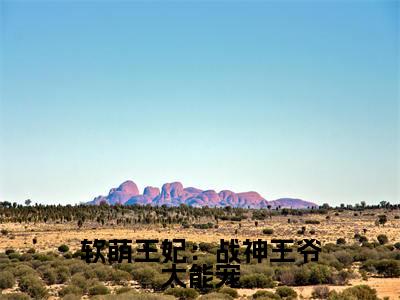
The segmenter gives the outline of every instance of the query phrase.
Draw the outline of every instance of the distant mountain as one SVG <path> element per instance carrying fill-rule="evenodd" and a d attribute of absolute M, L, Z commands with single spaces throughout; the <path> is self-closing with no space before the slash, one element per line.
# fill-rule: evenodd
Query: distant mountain
<path fill-rule="evenodd" d="M 86 204 L 97 205 L 104 203 L 111 205 L 117 204 L 126 205 L 149 205 L 159 206 L 163 205 L 172 206 L 178 206 L 181 204 L 185 204 L 189 206 L 198 207 L 206 206 L 213 207 L 223 207 L 228 206 L 246 208 L 274 208 L 278 207 L 295 208 L 301 208 L 314 207 L 318 206 L 317 204 L 299 199 L 285 198 L 281 198 L 276 200 L 268 201 L 255 191 L 238 193 L 228 190 L 224 190 L 217 192 L 214 190 L 203 190 L 192 187 L 184 188 L 181 182 L 165 183 L 161 189 L 149 186 L 145 187 L 143 194 L 140 194 L 137 185 L 132 181 L 128 180 L 123 183 L 117 188 L 112 188 L 107 196 L 100 196 L 96 197 L 91 201 Z"/>

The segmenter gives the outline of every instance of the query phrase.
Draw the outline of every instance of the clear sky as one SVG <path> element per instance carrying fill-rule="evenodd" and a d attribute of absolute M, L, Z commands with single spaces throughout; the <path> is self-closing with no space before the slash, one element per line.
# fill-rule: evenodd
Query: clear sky
<path fill-rule="evenodd" d="M 135 181 L 141 190 L 147 185 L 160 186 L 165 182 L 180 181 L 185 185 L 218 190 L 257 191 L 268 200 L 284 197 L 294 197 L 329 204 L 389 201 L 400 202 L 399 118 L 399 2 L 395 1 L 174 1 L 1 1 L 1 8 L 0 201 L 23 202 L 27 197 L 38 203 L 76 203 L 89 200 L 128 179 Z"/>

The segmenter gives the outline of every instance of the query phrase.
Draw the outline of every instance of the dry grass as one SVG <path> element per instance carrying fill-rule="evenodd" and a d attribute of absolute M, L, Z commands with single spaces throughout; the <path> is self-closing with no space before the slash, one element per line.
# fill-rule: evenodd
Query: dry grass
<path fill-rule="evenodd" d="M 355 233 L 363 234 L 363 229 L 367 230 L 366 235 L 369 240 L 374 240 L 378 234 L 386 234 L 391 242 L 396 242 L 400 241 L 399 235 L 400 231 L 400 219 L 394 219 L 394 213 L 388 213 L 388 222 L 383 226 L 375 226 L 375 220 L 383 211 L 373 210 L 374 216 L 369 215 L 355 216 L 349 211 L 342 212 L 339 216 L 329 213 L 330 219 L 326 220 L 326 215 L 291 216 L 275 216 L 270 219 L 259 221 L 256 228 L 253 220 L 248 219 L 241 222 L 241 229 L 238 222 L 224 221 L 219 221 L 219 227 L 205 230 L 192 228 L 186 229 L 179 225 L 172 225 L 163 229 L 161 225 L 135 225 L 127 227 L 114 225 L 101 227 L 96 223 L 87 223 L 79 230 L 76 223 L 56 224 L 31 224 L 8 223 L 0 225 L 0 229 L 7 229 L 10 233 L 6 236 L 0 236 L 0 251 L 10 248 L 22 250 L 33 247 L 32 241 L 35 236 L 37 240 L 35 247 L 38 251 L 47 250 L 53 250 L 62 244 L 67 244 L 72 249 L 79 249 L 80 241 L 86 238 L 92 240 L 96 238 L 101 239 L 126 238 L 134 240 L 141 238 L 156 238 L 160 239 L 171 238 L 184 238 L 189 241 L 198 242 L 218 242 L 222 238 L 228 239 L 236 238 L 240 240 L 262 238 L 268 240 L 275 238 L 292 238 L 315 237 L 323 243 L 334 242 L 339 238 L 344 238 L 348 241 L 352 241 Z M 274 234 L 266 236 L 262 234 L 262 229 L 267 227 L 274 229 Z M 319 220 L 321 224 L 314 225 L 304 224 L 307 219 Z M 306 235 L 298 235 L 297 232 L 302 226 L 306 226 Z M 315 234 L 308 233 L 310 229 L 315 229 Z M 370 214 L 372 211 L 365 211 L 364 214 Z M 288 224 L 288 217 L 292 223 Z"/>

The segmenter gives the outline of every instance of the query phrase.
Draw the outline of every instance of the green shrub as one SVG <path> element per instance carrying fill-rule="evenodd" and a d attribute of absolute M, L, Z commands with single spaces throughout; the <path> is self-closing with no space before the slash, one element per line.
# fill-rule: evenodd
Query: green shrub
<path fill-rule="evenodd" d="M 309 284 L 324 284 L 331 283 L 332 281 L 332 273 L 331 269 L 327 266 L 318 264 L 313 264 L 308 266 L 310 271 L 309 276 Z"/>
<path fill-rule="evenodd" d="M 60 266 L 55 269 L 55 270 L 57 277 L 57 278 L 56 282 L 60 284 L 64 283 L 68 281 L 71 275 L 69 270 L 67 267 L 63 266 Z"/>
<path fill-rule="evenodd" d="M 95 264 L 91 265 L 91 271 L 95 272 L 94 273 L 87 271 L 85 273 L 86 276 L 90 278 L 91 276 L 92 278 L 94 274 L 100 281 L 109 281 L 111 278 L 112 271 L 108 266 L 98 263 L 99 264 Z"/>
<path fill-rule="evenodd" d="M 23 253 L 19 258 L 20 261 L 31 261 L 32 259 L 32 255 L 29 253 Z"/>
<path fill-rule="evenodd" d="M 277 288 L 275 292 L 277 295 L 284 299 L 290 300 L 292 299 L 296 299 L 297 297 L 297 292 L 293 289 L 289 287 L 285 286 L 281 286 Z"/>
<path fill-rule="evenodd" d="M 200 242 L 199 245 L 200 252 L 201 251 L 210 253 L 215 254 L 216 252 L 217 246 L 218 248 L 217 244 L 213 243 Z"/>
<path fill-rule="evenodd" d="M 154 266 L 153 268 L 151 265 L 139 265 L 139 267 L 135 269 L 131 272 L 133 279 L 138 281 L 140 285 L 144 288 L 152 288 L 156 290 L 160 290 L 161 289 L 163 284 L 169 279 L 169 275 L 165 274 L 159 274 L 162 272 Z"/>
<path fill-rule="evenodd" d="M 21 254 L 20 254 L 17 252 L 12 252 L 14 253 L 10 253 L 8 256 L 11 261 L 13 259 L 20 260 Z"/>
<path fill-rule="evenodd" d="M 47 291 L 41 280 L 34 276 L 30 275 L 26 275 L 20 278 L 19 285 L 21 292 L 25 292 L 30 296 L 35 299 L 43 299 L 47 297 Z"/>
<path fill-rule="evenodd" d="M 63 244 L 58 247 L 58 251 L 61 251 L 59 252 L 65 253 L 69 251 L 69 247 L 67 245 Z"/>
<path fill-rule="evenodd" d="M 400 250 L 400 242 L 396 242 L 394 245 L 394 246 L 396 249 Z"/>
<path fill-rule="evenodd" d="M 337 238 L 336 244 L 339 245 L 345 245 L 346 244 L 346 240 L 343 238 L 339 238 L 338 240 Z"/>
<path fill-rule="evenodd" d="M 57 283 L 57 273 L 52 269 L 47 269 L 43 274 L 42 278 L 45 282 L 46 284 L 51 285 Z"/>
<path fill-rule="evenodd" d="M 30 298 L 27 294 L 21 293 L 10 293 L 8 294 L 2 294 L 0 297 L 0 299 L 5 300 L 30 300 Z"/>
<path fill-rule="evenodd" d="M 21 265 L 17 265 L 12 271 L 16 277 L 21 277 L 27 275 L 29 275 L 38 276 L 37 272 L 31 267 L 25 264 L 19 264 Z"/>
<path fill-rule="evenodd" d="M 82 275 L 84 274 L 79 273 L 74 275 L 71 278 L 71 283 L 76 286 L 77 286 L 83 290 L 86 290 L 88 283 L 86 277 Z"/>
<path fill-rule="evenodd" d="M 377 273 L 384 276 L 385 277 L 399 277 L 400 275 L 400 261 L 392 259 L 383 259 L 381 260 L 373 261 L 372 266 L 376 269 Z"/>
<path fill-rule="evenodd" d="M 170 288 L 165 291 L 164 294 L 169 295 L 171 295 L 181 300 L 191 299 L 195 299 L 197 298 L 199 294 L 195 289 L 189 288 L 183 288 L 173 287 L 175 288 Z"/>
<path fill-rule="evenodd" d="M 73 275 L 77 273 L 82 273 L 88 270 L 89 270 L 89 265 L 84 262 L 80 260 L 74 260 L 70 261 L 68 265 L 67 265 L 69 269 L 71 274 Z"/>
<path fill-rule="evenodd" d="M 245 275 L 240 277 L 240 283 L 241 287 L 248 288 L 272 288 L 276 285 L 275 284 L 271 277 L 266 276 L 262 274 L 248 274 L 250 275 Z"/>
<path fill-rule="evenodd" d="M 114 270 L 111 274 L 111 278 L 114 283 L 119 284 L 120 284 L 127 281 L 131 280 L 131 274 L 125 271 L 121 270 Z"/>
<path fill-rule="evenodd" d="M 262 230 L 263 234 L 269 235 L 273 234 L 274 230 L 271 228 L 266 228 Z"/>
<path fill-rule="evenodd" d="M 344 290 L 340 293 L 335 292 L 331 292 L 328 298 L 330 300 L 350 300 L 354 299 L 361 300 L 380 300 L 378 299 L 376 290 L 366 285 L 360 285 L 352 287 L 351 287 Z"/>
<path fill-rule="evenodd" d="M 220 293 L 226 294 L 232 297 L 233 298 L 238 298 L 239 296 L 239 295 L 236 289 L 235 289 L 228 287 L 224 287 L 220 289 L 219 292 Z"/>
<path fill-rule="evenodd" d="M 47 285 L 51 285 L 56 283 L 57 281 L 57 274 L 55 270 L 49 266 L 47 265 L 41 265 L 37 270 L 40 274 L 43 280 Z"/>
<path fill-rule="evenodd" d="M 353 257 L 349 252 L 344 250 L 342 250 L 334 252 L 334 255 L 337 260 L 345 266 L 350 266 L 353 262 Z"/>
<path fill-rule="evenodd" d="M 82 288 L 79 287 L 74 285 L 68 285 L 64 287 L 59 291 L 59 296 L 62 297 L 69 294 L 80 295 L 84 294 Z"/>
<path fill-rule="evenodd" d="M 104 295 L 109 294 L 109 289 L 105 286 L 102 284 L 97 284 L 92 286 L 91 286 L 88 291 L 89 295 Z"/>
<path fill-rule="evenodd" d="M 382 245 L 387 244 L 389 240 L 388 241 L 388 237 L 384 234 L 381 234 L 377 236 L 377 238 L 378 242 Z"/>
<path fill-rule="evenodd" d="M 11 272 L 7 271 L 2 271 L 4 272 L 0 272 L 0 289 L 4 289 L 11 288 L 15 285 L 15 278 L 13 274 Z"/>

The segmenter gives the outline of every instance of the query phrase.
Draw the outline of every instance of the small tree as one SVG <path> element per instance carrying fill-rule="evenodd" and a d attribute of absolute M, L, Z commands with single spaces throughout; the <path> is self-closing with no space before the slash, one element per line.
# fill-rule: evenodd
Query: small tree
<path fill-rule="evenodd" d="M 387 216 L 385 215 L 379 215 L 378 218 L 378 223 L 383 226 L 385 225 L 386 222 L 387 224 Z"/>

